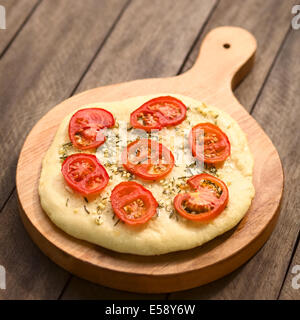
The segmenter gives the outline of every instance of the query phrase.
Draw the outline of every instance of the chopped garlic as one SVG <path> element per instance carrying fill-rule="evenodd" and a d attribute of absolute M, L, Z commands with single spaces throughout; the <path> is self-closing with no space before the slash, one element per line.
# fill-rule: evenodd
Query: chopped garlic
<path fill-rule="evenodd" d="M 100 214 L 99 216 L 97 216 L 95 220 L 96 224 L 101 225 L 103 222 L 103 220 Z"/>

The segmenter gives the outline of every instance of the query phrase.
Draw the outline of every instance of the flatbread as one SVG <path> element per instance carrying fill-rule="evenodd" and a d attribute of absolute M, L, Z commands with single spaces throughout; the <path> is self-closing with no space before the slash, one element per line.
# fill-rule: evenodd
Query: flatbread
<path fill-rule="evenodd" d="M 67 185 L 61 172 L 62 157 L 81 151 L 69 146 L 68 126 L 70 118 L 77 110 L 67 116 L 61 123 L 53 141 L 44 158 L 39 186 L 39 194 L 42 207 L 54 224 L 70 235 L 118 252 L 129 253 L 141 255 L 156 255 L 193 248 L 201 245 L 224 233 L 234 227 L 244 216 L 249 208 L 255 192 L 252 182 L 253 158 L 248 146 L 246 136 L 237 123 L 225 112 L 185 96 L 171 95 L 179 99 L 188 107 L 187 118 L 182 124 L 171 128 L 165 128 L 159 132 L 160 141 L 173 152 L 176 160 L 176 165 L 168 176 L 161 182 L 145 182 L 122 171 L 122 164 L 107 164 L 118 160 L 118 154 L 112 152 L 111 138 L 97 149 L 96 154 L 100 162 L 106 166 L 107 171 L 111 178 L 107 186 L 100 195 L 86 198 L 71 190 Z M 178 192 L 178 185 L 185 182 L 188 176 L 198 174 L 202 171 L 213 174 L 225 182 L 229 191 L 229 201 L 225 210 L 216 218 L 208 223 L 204 223 L 188 220 L 177 214 L 173 209 L 172 201 Z M 210 122 L 215 124 L 228 135 L 231 145 L 231 156 L 225 161 L 224 165 L 215 172 L 194 164 L 189 149 L 180 143 L 186 141 L 184 133 L 189 132 L 192 127 L 201 122 Z M 142 225 L 129 226 L 116 218 L 109 200 L 112 188 L 119 182 L 132 180 L 142 184 L 152 192 L 159 204 L 158 213 L 148 222 Z M 117 102 L 92 104 L 84 107 L 97 107 L 106 109 L 113 114 L 119 127 L 107 130 L 114 134 L 119 134 L 119 138 L 129 133 L 131 141 L 141 134 L 129 128 L 129 117 L 130 113 L 147 101 L 155 97 L 169 95 L 163 94 L 137 97 Z M 187 156 L 182 162 L 181 155 Z M 95 154 L 95 150 L 85 152 Z"/>

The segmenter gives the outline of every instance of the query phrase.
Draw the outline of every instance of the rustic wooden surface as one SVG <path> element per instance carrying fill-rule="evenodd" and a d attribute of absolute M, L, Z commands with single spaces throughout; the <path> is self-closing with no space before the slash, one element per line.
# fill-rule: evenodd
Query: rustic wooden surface
<path fill-rule="evenodd" d="M 300 32 L 290 28 L 292 1 L 226 0 L 217 1 L 199 0 L 164 1 L 128 0 L 98 1 L 94 0 L 76 1 L 41 0 L 37 1 L 7 1 L 7 30 L 0 30 L 0 103 L 1 113 L 0 196 L 0 263 L 7 269 L 7 289 L 0 291 L 0 299 L 26 299 L 84 299 L 88 298 L 103 299 L 189 298 L 202 299 L 300 299 L 300 291 L 292 287 L 292 267 L 299 263 L 299 191 L 299 146 L 300 132 L 299 128 L 300 68 L 299 60 Z M 285 171 L 285 191 L 279 222 L 269 241 L 247 264 L 227 277 L 200 288 L 168 295 L 154 296 L 131 294 L 101 287 L 73 277 L 48 260 L 35 246 L 28 237 L 19 219 L 15 190 L 15 168 L 19 152 L 26 135 L 37 120 L 57 103 L 78 92 L 101 85 L 140 78 L 170 76 L 180 73 L 194 63 L 203 34 L 219 25 L 236 25 L 246 28 L 254 34 L 258 41 L 257 59 L 253 71 L 237 89 L 236 94 L 242 103 L 261 125 L 270 137 L 279 151 Z"/>
<path fill-rule="evenodd" d="M 281 162 L 274 146 L 257 123 L 237 101 L 232 92 L 231 84 L 240 82 L 251 69 L 257 45 L 255 38 L 245 29 L 227 26 L 215 28 L 203 39 L 199 56 L 194 65 L 189 71 L 175 77 L 136 80 L 108 86 L 104 86 L 85 91 L 66 100 L 56 106 L 35 125 L 28 136 L 20 154 L 17 169 L 16 184 L 21 210 L 21 216 L 28 231 L 34 241 L 49 258 L 72 273 L 93 282 L 125 291 L 153 293 L 172 292 L 193 288 L 220 278 L 236 269 L 254 255 L 266 241 L 274 227 L 278 216 L 278 211 L 283 189 L 283 175 Z M 65 116 L 80 106 L 101 101 L 117 101 L 138 95 L 157 94 L 163 92 L 187 95 L 196 99 L 200 99 L 225 111 L 233 116 L 248 136 L 249 145 L 254 157 L 254 168 L 253 179 L 256 195 L 246 216 L 239 226 L 226 235 L 213 240 L 208 244 L 195 249 L 157 257 L 141 257 L 117 254 L 69 237 L 51 223 L 42 210 L 37 188 L 40 175 L 41 161 L 50 144 L 60 122 Z M 224 43 L 230 43 L 230 49 L 223 48 Z"/>

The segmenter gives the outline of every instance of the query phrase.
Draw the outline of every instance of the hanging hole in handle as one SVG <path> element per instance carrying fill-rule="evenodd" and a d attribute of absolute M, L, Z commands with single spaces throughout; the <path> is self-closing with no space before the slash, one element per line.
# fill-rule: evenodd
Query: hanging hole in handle
<path fill-rule="evenodd" d="M 224 43 L 226 44 L 223 44 L 223 47 L 226 49 L 228 49 L 232 46 L 228 43 Z"/>

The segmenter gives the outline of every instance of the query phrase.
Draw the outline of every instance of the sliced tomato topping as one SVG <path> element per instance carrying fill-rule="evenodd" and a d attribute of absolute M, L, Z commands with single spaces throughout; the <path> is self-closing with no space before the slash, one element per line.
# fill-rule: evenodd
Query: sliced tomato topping
<path fill-rule="evenodd" d="M 131 125 L 135 128 L 142 129 L 146 131 L 156 130 L 160 130 L 164 127 L 174 126 L 180 123 L 184 120 L 186 116 L 186 112 L 187 108 L 181 101 L 173 97 L 169 96 L 164 96 L 155 98 L 145 103 L 133 112 L 131 114 L 130 119 Z"/>
<path fill-rule="evenodd" d="M 162 144 L 150 139 L 139 139 L 129 144 L 124 150 L 122 154 L 122 162 L 125 169 L 135 175 L 145 180 L 158 180 L 164 177 L 171 171 L 174 166 L 174 157 L 171 151 Z"/>
<path fill-rule="evenodd" d="M 114 126 L 115 122 L 113 115 L 109 112 L 103 109 L 97 108 L 89 108 L 85 109 L 82 109 L 76 112 L 72 117 L 69 123 L 69 136 L 72 143 L 76 148 L 83 150 L 88 149 L 95 148 L 99 146 L 105 142 L 106 138 L 101 129 L 108 128 Z"/>
<path fill-rule="evenodd" d="M 105 188 L 109 180 L 109 177 L 104 167 L 100 164 L 95 156 L 90 154 L 78 153 L 79 154 L 74 154 L 66 158 L 62 165 L 62 173 L 66 181 L 71 188 L 75 191 L 79 193 L 84 195 L 88 195 L 97 194 Z"/>
<path fill-rule="evenodd" d="M 200 123 L 192 128 L 189 137 L 189 144 L 192 151 L 193 156 L 202 161 L 208 164 L 214 164 L 224 162 L 230 154 L 230 144 L 229 140 L 227 136 L 222 130 L 215 125 L 210 123 Z"/>
<path fill-rule="evenodd" d="M 182 216 L 190 220 L 205 222 L 208 222 L 217 217 L 226 207 L 229 198 L 227 186 L 224 182 L 217 178 L 208 174 L 201 174 L 190 178 L 187 182 L 193 191 L 179 194 L 174 198 L 174 206 L 177 212 Z"/>
<path fill-rule="evenodd" d="M 148 221 L 151 217 L 155 215 L 158 204 L 151 192 L 142 186 L 142 185 L 132 181 L 124 182 L 119 184 L 112 190 L 111 197 L 111 201 L 112 207 L 116 215 L 123 221 L 128 224 L 133 225 L 142 224 Z"/>

